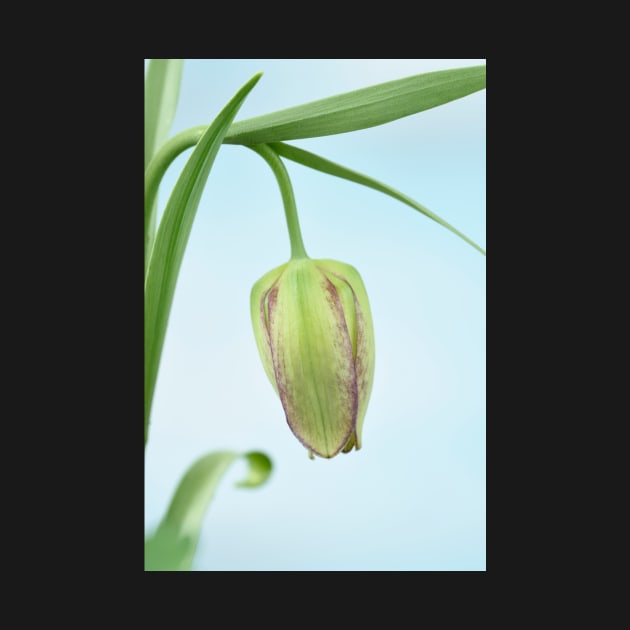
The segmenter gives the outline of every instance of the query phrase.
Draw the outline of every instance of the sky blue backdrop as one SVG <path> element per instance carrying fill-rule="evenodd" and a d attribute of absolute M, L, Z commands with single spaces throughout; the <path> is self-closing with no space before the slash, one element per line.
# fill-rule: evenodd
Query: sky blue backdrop
<path fill-rule="evenodd" d="M 249 292 L 255 280 L 290 257 L 280 192 L 269 168 L 259 156 L 242 146 L 224 145 L 219 151 L 204 192 L 180 272 L 158 376 L 145 467 L 145 529 L 156 527 L 181 477 L 196 458 L 212 450 L 264 450 L 274 461 L 274 471 L 267 485 L 250 491 L 233 487 L 246 472 L 241 460 L 230 469 L 206 514 L 194 570 L 485 570 L 486 258 L 452 233 L 405 205 L 371 189 L 285 161 L 293 183 L 306 249 L 312 258 L 334 258 L 354 265 L 363 277 L 372 306 L 376 343 L 375 382 L 365 421 L 362 450 L 328 460 L 311 461 L 286 424 L 281 404 L 265 375 L 255 346 L 249 314 Z M 380 180 L 413 197 L 485 248 L 486 160 L 486 90 L 383 126 L 350 133 L 291 143 Z M 239 120 L 374 84 L 434 70 L 484 64 L 485 59 L 373 60 L 323 59 L 185 59 L 179 104 L 171 135 L 195 125 L 210 123 L 235 92 L 258 70 L 265 73 L 236 116 Z M 165 177 L 159 199 L 161 210 L 191 150 L 177 158 Z"/>

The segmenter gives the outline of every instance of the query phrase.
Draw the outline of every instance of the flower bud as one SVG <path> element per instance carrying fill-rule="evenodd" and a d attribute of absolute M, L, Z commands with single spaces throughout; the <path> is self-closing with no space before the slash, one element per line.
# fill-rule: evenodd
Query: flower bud
<path fill-rule="evenodd" d="M 361 431 L 373 382 L 374 366 L 374 334 L 367 294 L 359 273 L 350 265 L 335 260 L 293 259 L 263 276 L 254 286 L 251 293 L 251 312 L 255 338 L 265 371 L 281 401 L 289 427 L 309 452 L 327 458 L 361 448 Z"/>

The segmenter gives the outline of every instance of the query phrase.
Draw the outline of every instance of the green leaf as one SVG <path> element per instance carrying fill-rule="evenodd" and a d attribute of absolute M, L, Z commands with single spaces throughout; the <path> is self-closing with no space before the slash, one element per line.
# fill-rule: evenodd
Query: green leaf
<path fill-rule="evenodd" d="M 261 452 L 249 452 L 244 455 L 249 463 L 248 476 L 240 482 L 236 484 L 239 487 L 248 487 L 253 488 L 262 485 L 271 474 L 272 466 L 270 458 L 265 454 Z"/>
<path fill-rule="evenodd" d="M 183 59 L 150 59 L 145 80 L 145 149 L 144 164 L 145 170 L 156 151 L 168 137 L 177 106 L 182 75 Z"/>
<path fill-rule="evenodd" d="M 310 152 L 282 143 L 270 143 L 271 148 L 279 155 L 286 158 L 319 171 L 355 182 L 384 193 L 410 206 L 449 230 L 471 245 L 485 256 L 487 252 L 473 241 L 437 215 L 418 202 L 391 187 L 372 178 L 335 163 Z"/>
<path fill-rule="evenodd" d="M 194 554 L 195 548 L 192 539 L 178 535 L 177 530 L 168 524 L 163 524 L 154 533 L 145 539 L 145 548 L 144 552 L 145 564 L 145 571 L 188 571 Z"/>
<path fill-rule="evenodd" d="M 224 139 L 225 143 L 253 145 L 276 142 L 282 140 L 321 136 L 341 133 L 385 123 L 460 98 L 485 87 L 485 66 L 474 66 L 418 75 L 366 88 L 235 123 L 230 128 Z M 207 129 L 207 125 L 200 125 L 186 130 L 168 141 L 158 152 L 145 173 L 145 229 L 152 219 L 152 203 L 162 176 L 172 161 L 185 150 L 194 145 Z M 430 212 L 419 205 L 415 208 L 431 217 Z"/>
<path fill-rule="evenodd" d="M 175 59 L 153 59 L 149 61 L 145 82 L 145 153 L 144 162 L 146 171 L 152 157 L 168 136 L 176 110 L 182 74 L 183 60 Z M 145 201 L 145 273 L 147 268 L 155 234 L 155 213 L 156 199 L 152 198 L 149 202 Z"/>
<path fill-rule="evenodd" d="M 225 138 L 225 143 L 250 145 L 343 133 L 376 126 L 438 106 L 485 88 L 486 84 L 486 66 L 482 65 L 425 73 L 368 87 L 238 122 L 233 124 Z"/>
<path fill-rule="evenodd" d="M 166 514 L 154 534 L 148 537 L 145 543 L 145 570 L 186 571 L 190 570 L 207 508 L 223 476 L 231 464 L 243 456 L 249 464 L 247 478 L 235 485 L 239 487 L 253 488 L 262 485 L 271 474 L 272 464 L 268 456 L 260 452 L 251 452 L 243 454 L 231 452 L 215 452 L 202 457 L 190 467 L 178 485 Z"/>
<path fill-rule="evenodd" d="M 161 354 L 177 278 L 199 202 L 208 176 L 225 134 L 243 101 L 260 78 L 262 73 L 257 73 L 239 90 L 208 128 L 194 149 L 174 187 L 160 223 L 150 258 L 145 284 L 145 446 L 148 436 L 149 418 Z"/>

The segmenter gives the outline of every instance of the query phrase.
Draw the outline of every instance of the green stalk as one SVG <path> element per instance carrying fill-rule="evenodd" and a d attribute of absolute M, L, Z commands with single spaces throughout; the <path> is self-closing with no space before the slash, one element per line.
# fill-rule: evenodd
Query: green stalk
<path fill-rule="evenodd" d="M 302 238 L 292 185 L 286 168 L 274 150 L 265 144 L 260 144 L 249 147 L 261 156 L 270 166 L 276 178 L 279 185 L 284 206 L 291 247 L 291 259 L 308 258 L 304 246 Z"/>
<path fill-rule="evenodd" d="M 166 171 L 175 158 L 187 149 L 193 147 L 198 143 L 204 132 L 208 129 L 208 125 L 204 125 L 185 130 L 164 143 L 151 160 L 145 171 L 145 199 L 144 222 L 146 239 L 145 244 L 145 275 L 148 267 L 154 240 L 154 230 L 149 229 L 155 222 L 157 193 L 161 181 Z"/>

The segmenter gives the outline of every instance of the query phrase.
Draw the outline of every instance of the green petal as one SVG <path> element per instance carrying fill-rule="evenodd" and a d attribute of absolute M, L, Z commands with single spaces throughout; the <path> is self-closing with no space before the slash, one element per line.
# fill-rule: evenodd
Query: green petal
<path fill-rule="evenodd" d="M 352 346 L 343 313 L 341 300 L 334 286 L 311 259 L 290 261 L 280 280 L 267 295 L 272 356 L 279 393 L 290 428 L 307 449 L 323 457 L 332 458 L 344 447 L 355 430 L 358 405 L 357 383 Z"/>
<path fill-rule="evenodd" d="M 267 301 L 266 298 L 269 292 L 283 272 L 287 265 L 286 263 L 267 273 L 255 283 L 251 291 L 250 298 L 250 309 L 255 338 L 259 353 L 261 357 L 264 369 L 276 393 L 278 392 L 271 353 L 268 323 Z"/>
<path fill-rule="evenodd" d="M 375 361 L 375 346 L 373 324 L 367 293 L 359 272 L 352 265 L 332 260 L 317 260 L 317 264 L 335 273 L 346 280 L 353 291 L 355 302 L 356 331 L 356 350 L 355 367 L 357 376 L 358 398 L 358 407 L 355 444 L 357 450 L 361 449 L 361 436 L 363 424 L 373 384 Z"/>
<path fill-rule="evenodd" d="M 321 262 L 316 260 L 315 262 L 320 270 L 325 274 L 327 278 L 335 287 L 339 296 L 342 307 L 345 320 L 352 346 L 353 355 L 355 359 L 357 350 L 356 342 L 357 338 L 356 321 L 356 312 L 354 292 L 346 279 L 337 272 L 329 267 L 318 264 Z"/>

